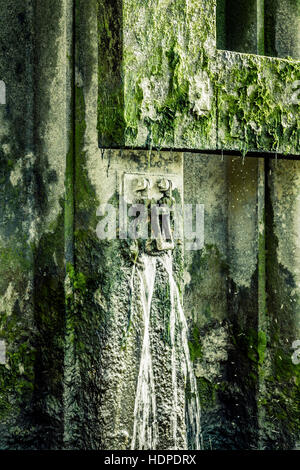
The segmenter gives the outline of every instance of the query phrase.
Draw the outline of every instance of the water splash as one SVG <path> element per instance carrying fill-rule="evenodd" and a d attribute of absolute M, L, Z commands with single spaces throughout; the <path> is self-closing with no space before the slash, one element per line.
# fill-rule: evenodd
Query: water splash
<path fill-rule="evenodd" d="M 171 355 L 172 390 L 173 404 L 170 417 L 173 448 L 178 449 L 178 417 L 180 404 L 178 382 L 178 370 L 184 373 L 185 388 L 189 390 L 189 397 L 186 404 L 186 426 L 189 436 L 189 447 L 196 450 L 201 448 L 202 443 L 201 424 L 200 426 L 201 412 L 197 389 L 197 385 L 188 347 L 188 327 L 181 303 L 179 290 L 173 274 L 173 262 L 171 253 L 167 253 L 160 257 L 145 255 L 140 256 L 141 268 L 137 267 L 136 271 L 139 279 L 142 308 L 143 314 L 144 332 L 135 402 L 133 435 L 131 445 L 132 449 L 148 449 L 155 450 L 159 444 L 158 421 L 156 402 L 155 383 L 152 364 L 151 349 L 151 331 L 150 322 L 151 308 L 156 274 L 157 262 L 160 262 L 168 277 L 170 293 L 170 315 L 169 319 L 170 329 Z"/>

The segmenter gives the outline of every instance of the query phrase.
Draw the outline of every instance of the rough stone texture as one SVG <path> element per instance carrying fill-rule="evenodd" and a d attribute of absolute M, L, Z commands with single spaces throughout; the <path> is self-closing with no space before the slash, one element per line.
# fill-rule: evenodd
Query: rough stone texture
<path fill-rule="evenodd" d="M 174 263 L 178 283 L 185 277 L 185 311 L 190 325 L 190 348 L 202 405 L 204 448 L 241 449 L 247 448 L 292 449 L 299 440 L 299 367 L 291 363 L 291 343 L 299 337 L 299 165 L 297 161 L 185 154 L 183 173 L 181 152 L 159 150 L 163 148 L 240 150 L 243 155 L 249 150 L 299 153 L 299 115 L 296 102 L 291 103 L 299 73 L 299 62 L 215 50 L 215 1 L 127 0 L 76 0 L 74 12 L 71 0 L 54 0 L 50 2 L 7 0 L 0 17 L 0 79 L 6 83 L 6 105 L 0 105 L 0 151 L 1 171 L 0 212 L 0 341 L 6 341 L 6 364 L 0 364 L 0 448 L 70 448 L 74 449 L 129 448 L 132 434 L 134 400 L 142 329 L 139 297 L 133 299 L 133 330 L 128 329 L 129 288 L 132 263 L 126 241 L 99 241 L 96 235 L 98 205 L 108 201 L 118 204 L 119 175 L 133 170 L 184 176 L 184 201 L 205 204 L 205 245 L 202 251 L 185 253 L 186 268 L 184 274 L 180 249 Z M 159 382 L 160 435 L 162 448 L 172 447 L 168 418 L 171 407 L 169 370 L 162 357 L 154 363 Z M 169 306 L 164 274 L 160 272 L 153 305 L 159 319 L 153 341 L 169 358 L 168 325 L 161 321 Z M 180 395 L 180 448 L 187 432 L 183 422 L 184 387 L 182 383 Z M 296 55 L 289 39 L 280 45 L 277 40 L 278 55 Z M 277 17 L 287 18 L 286 8 L 293 3 L 283 1 Z M 146 151 L 115 149 L 107 147 L 147 147 Z M 77 36 L 72 50 L 72 32 Z M 162 370 L 168 378 L 164 387 Z"/>
<path fill-rule="evenodd" d="M 265 51 L 267 55 L 278 57 L 292 57 L 299 60 L 300 58 L 300 4 L 299 0 L 265 0 Z"/>
<path fill-rule="evenodd" d="M 214 149 L 219 148 L 240 150 L 244 152 L 257 150 L 299 153 L 299 137 L 297 130 L 299 115 L 296 104 L 291 103 L 293 83 L 299 79 L 299 63 L 292 60 L 277 60 L 230 52 L 223 53 L 216 50 L 216 40 L 215 1 L 144 1 L 134 2 L 125 0 L 112 11 L 109 2 L 99 1 L 99 88 L 101 92 L 99 99 L 98 128 L 100 146 L 126 146 L 189 149 Z M 258 40 L 262 41 L 262 24 L 257 31 Z M 262 45 L 258 44 L 258 50 L 262 53 Z M 297 17 L 296 6 L 292 13 Z"/>
<path fill-rule="evenodd" d="M 234 0 L 217 0 L 216 13 L 217 48 L 221 49 L 241 52 L 245 53 L 264 54 L 264 39 L 265 7 L 265 0 L 240 0 L 237 2 Z"/>
<path fill-rule="evenodd" d="M 68 123 L 67 119 L 68 95 L 66 88 L 68 64 L 66 60 L 68 45 L 68 2 L 56 0 L 43 5 L 39 2 L 2 2 L 0 26 L 0 74 L 6 85 L 6 106 L 0 106 L 1 212 L 0 238 L 1 242 L 1 298 L 0 302 L 1 336 L 6 341 L 7 363 L 0 366 L 0 404 L 0 448 L 49 448 L 62 446 L 62 391 L 64 292 L 64 186 Z"/>
<path fill-rule="evenodd" d="M 124 173 L 138 172 L 156 174 L 174 174 L 182 181 L 182 155 L 176 152 L 162 153 L 147 151 L 99 150 L 97 135 L 97 114 L 98 78 L 97 18 L 95 14 L 95 2 L 78 2 L 76 12 L 76 28 L 78 32 L 76 40 L 75 143 L 75 175 L 74 266 L 70 263 L 67 268 L 66 294 L 67 300 L 64 412 L 65 417 L 64 440 L 66 448 L 87 449 L 129 449 L 132 441 L 135 396 L 143 330 L 140 299 L 130 291 L 133 263 L 127 240 L 100 241 L 97 237 L 96 229 L 100 219 L 97 210 L 100 204 L 110 203 L 114 205 L 118 216 L 120 187 Z M 168 338 L 168 318 L 170 306 L 166 300 L 168 296 L 166 275 L 160 267 L 153 303 L 153 334 L 151 338 L 153 350 L 154 372 L 157 382 L 157 404 L 159 412 L 159 448 L 169 448 L 174 446 L 169 427 L 169 418 L 172 408 L 172 391 L 169 365 L 170 349 Z M 180 394 L 181 404 L 179 414 L 181 423 L 178 428 L 181 434 L 178 441 L 180 447 L 184 448 L 186 430 L 184 424 L 184 388 L 182 384 Z M 174 268 L 177 278 L 181 263 L 180 250 L 175 257 Z M 137 285 L 137 275 L 132 283 Z M 113 13 L 119 5 L 114 4 Z M 81 14 L 84 7 L 85 15 Z M 111 14 L 109 8 L 106 13 Z"/>
<path fill-rule="evenodd" d="M 217 148 L 226 149 L 226 148 L 239 149 L 244 155 L 249 149 L 266 150 L 288 154 L 298 153 L 299 148 L 299 113 L 296 112 L 298 105 L 291 102 L 294 92 L 293 85 L 299 77 L 299 66 L 283 60 L 270 59 L 265 57 L 241 55 L 228 52 L 219 52 L 217 62 L 220 69 L 218 85 L 218 127 Z"/>
<path fill-rule="evenodd" d="M 127 240 L 100 241 L 95 233 L 100 218 L 96 215 L 99 204 L 112 203 L 116 208 L 116 216 L 119 217 L 118 209 L 121 180 L 124 172 L 133 172 L 157 174 L 182 174 L 181 155 L 177 153 L 165 154 L 131 151 L 108 151 L 95 153 L 86 145 L 80 173 L 80 187 L 87 190 L 84 197 L 76 191 L 75 232 L 75 249 L 76 271 L 69 271 L 70 293 L 73 307 L 68 316 L 66 377 L 67 389 L 65 437 L 67 448 L 130 449 L 132 437 L 135 395 L 143 329 L 140 300 L 136 293 L 138 289 L 137 276 L 133 277 L 134 293 L 130 287 L 133 265 Z M 173 446 L 168 421 L 172 407 L 169 363 L 170 349 L 167 338 L 169 309 L 166 274 L 160 269 L 154 295 L 152 315 L 154 320 L 152 342 L 155 378 L 157 382 L 157 401 L 159 410 L 160 448 L 169 448 Z M 184 421 L 182 416 L 180 429 L 185 434 Z M 175 271 L 181 268 L 178 260 L 174 266 Z M 183 401 L 184 390 L 182 386 L 181 396 Z"/>
<path fill-rule="evenodd" d="M 204 432 L 204 444 L 206 449 L 252 449 L 292 449 L 296 447 L 299 434 L 299 367 L 292 362 L 292 344 L 299 335 L 299 161 L 249 159 L 185 154 L 184 172 L 185 202 L 201 203 L 205 204 L 205 247 L 199 252 L 185 252 L 185 311 L 190 323 L 190 347 L 194 361 L 202 408 L 202 420 Z"/>
<path fill-rule="evenodd" d="M 257 0 L 244 0 L 236 2 L 235 0 L 226 0 L 226 41 L 224 49 L 238 52 L 251 53 L 257 54 L 257 12 L 258 14 L 257 5 Z"/>
<path fill-rule="evenodd" d="M 266 248 L 268 254 L 266 258 L 266 284 L 267 296 L 266 309 L 262 329 L 264 340 L 261 345 L 261 375 L 263 387 L 261 401 L 263 419 L 261 423 L 264 430 L 262 444 L 262 448 L 285 448 L 290 449 L 296 447 L 295 441 L 299 436 L 299 389 L 299 365 L 293 364 L 291 357 L 293 352 L 292 343 L 299 337 L 300 317 L 299 290 L 300 286 L 299 281 L 299 225 L 300 221 L 299 204 L 299 161 L 281 161 L 270 161 L 267 174 L 266 221 Z"/>
<path fill-rule="evenodd" d="M 258 265 L 259 237 L 257 203 L 261 196 L 258 187 L 260 168 L 259 160 L 252 158 L 244 161 L 239 157 L 225 157 L 185 154 L 184 176 L 185 180 L 185 203 L 203 203 L 205 207 L 205 245 L 202 251 L 185 252 L 185 263 L 187 271 L 185 290 L 185 311 L 191 323 L 191 347 L 195 361 L 195 368 L 202 405 L 204 436 L 205 449 L 255 448 L 257 444 L 257 415 L 256 404 L 257 382 L 257 366 L 255 355 L 258 315 Z"/>

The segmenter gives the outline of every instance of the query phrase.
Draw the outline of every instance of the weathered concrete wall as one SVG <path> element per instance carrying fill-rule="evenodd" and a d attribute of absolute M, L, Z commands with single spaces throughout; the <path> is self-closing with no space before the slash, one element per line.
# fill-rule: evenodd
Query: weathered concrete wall
<path fill-rule="evenodd" d="M 78 32 L 76 40 L 75 124 L 75 173 L 74 188 L 75 202 L 74 239 L 74 264 L 69 263 L 67 269 L 67 302 L 64 411 L 65 419 L 64 440 L 66 448 L 107 449 L 130 449 L 132 440 L 135 397 L 143 330 L 140 300 L 130 289 L 133 264 L 129 241 L 117 239 L 106 241 L 97 239 L 96 228 L 101 219 L 97 211 L 100 204 L 111 203 L 116 209 L 116 215 L 118 219 L 120 188 L 124 172 L 138 172 L 155 174 L 176 173 L 182 180 L 182 156 L 176 152 L 166 156 L 153 152 L 144 152 L 113 150 L 102 151 L 98 149 L 97 128 L 98 60 L 96 2 L 77 2 L 76 28 Z M 158 395 L 159 421 L 165 434 L 160 439 L 160 446 L 170 447 L 170 433 L 163 421 L 170 408 Z M 168 326 L 160 324 L 156 340 L 161 345 L 157 349 L 165 348 L 165 362 L 168 354 L 168 345 L 163 338 L 168 334 L 162 330 Z M 161 281 L 156 288 L 162 290 L 158 296 L 161 308 L 156 307 L 161 314 L 168 306 L 162 307 L 162 300 L 167 297 Z M 164 360 L 160 359 L 153 367 L 161 374 L 164 369 Z M 159 387 L 164 394 L 165 387 Z M 132 282 L 137 283 L 136 276 Z"/>
<path fill-rule="evenodd" d="M 298 211 L 299 175 L 299 161 L 248 159 L 190 154 L 185 154 L 184 172 L 185 192 L 185 202 L 205 204 L 205 244 L 203 250 L 196 252 L 185 252 L 185 311 L 191 327 L 190 347 L 194 361 L 202 408 L 205 448 L 223 449 L 230 448 L 293 449 L 299 438 L 299 367 L 292 362 L 292 344 L 299 335 L 299 304 L 298 300 L 299 280 L 299 215 Z"/>
<path fill-rule="evenodd" d="M 249 149 L 266 150 L 288 154 L 298 153 L 299 149 L 299 114 L 297 110 L 297 104 L 292 103 L 292 98 L 295 92 L 294 85 L 299 78 L 299 67 L 296 63 L 257 56 L 250 56 L 227 52 L 219 52 L 217 60 L 220 71 L 218 77 L 218 137 L 217 148 L 225 148 L 238 149 L 245 154 Z"/>
<path fill-rule="evenodd" d="M 66 373 L 69 379 L 66 431 L 66 440 L 68 447 L 79 448 L 130 449 L 133 429 L 134 406 L 143 332 L 143 326 L 137 275 L 133 275 L 134 257 L 130 250 L 131 240 L 99 240 L 96 233 L 97 226 L 101 219 L 97 213 L 98 205 L 109 203 L 115 207 L 115 217 L 119 220 L 119 208 L 120 186 L 124 173 L 161 174 L 166 172 L 171 174 L 182 173 L 180 154 L 158 155 L 154 153 L 150 157 L 147 152 L 106 150 L 102 155 L 99 149 L 94 155 L 86 146 L 84 153 L 77 154 L 84 157 L 81 168 L 81 188 L 85 188 L 87 192 L 82 199 L 76 191 L 75 234 L 75 271 L 69 271 L 70 286 L 73 293 L 73 311 L 69 315 L 67 343 L 68 361 Z M 169 413 L 173 403 L 167 404 L 159 394 L 171 389 L 166 366 L 170 352 L 167 340 L 168 316 L 169 305 L 167 299 L 166 274 L 162 273 L 155 289 L 152 314 L 154 319 L 157 311 L 154 329 L 158 330 L 152 337 L 154 351 L 160 351 L 157 359 L 158 363 L 154 365 L 157 384 L 157 399 L 160 410 L 159 418 L 165 436 L 160 438 L 161 449 L 172 446 L 167 425 L 163 425 L 164 415 Z M 165 325 L 160 317 L 167 319 Z"/>
<path fill-rule="evenodd" d="M 223 49 L 239 52 L 258 54 L 257 45 L 258 44 L 257 37 L 257 29 L 258 11 L 257 4 L 259 0 L 242 0 L 237 2 L 233 0 L 225 0 L 225 28 L 226 38 Z"/>
<path fill-rule="evenodd" d="M 99 53 L 99 87 L 101 91 L 99 99 L 98 129 L 100 146 L 125 146 L 192 149 L 220 149 L 276 151 L 286 153 L 299 153 L 298 119 L 297 104 L 291 102 L 294 81 L 299 80 L 299 62 L 291 60 L 281 60 L 229 52 L 224 53 L 216 50 L 216 34 L 215 3 L 195 0 L 174 2 L 168 1 L 135 2 L 127 0 L 119 3 L 117 10 L 110 11 L 110 2 L 99 1 L 100 44 Z M 257 32 L 258 40 L 263 41 L 261 24 Z M 262 45 L 257 45 L 258 51 L 262 53 Z M 293 11 L 297 17 L 296 6 Z"/>
<path fill-rule="evenodd" d="M 204 224 L 204 247 L 201 251 L 185 251 L 185 274 L 184 307 L 190 326 L 190 349 L 194 363 L 202 409 L 203 436 L 205 449 L 214 449 L 226 444 L 227 437 L 224 431 L 227 427 L 226 408 L 217 397 L 219 388 L 224 379 L 230 346 L 227 316 L 228 309 L 227 292 L 227 278 L 228 274 L 227 263 L 227 180 L 226 162 L 217 156 L 203 156 L 191 154 L 184 154 L 184 197 L 185 203 L 204 204 L 205 215 Z"/>
<path fill-rule="evenodd" d="M 267 55 L 278 57 L 292 57 L 299 60 L 300 56 L 300 4 L 299 0 L 265 0 L 265 51 Z"/>
<path fill-rule="evenodd" d="M 300 219 L 299 210 L 299 161 L 281 161 L 270 161 L 267 174 L 266 199 L 266 290 L 267 294 L 266 311 L 262 324 L 261 363 L 262 393 L 261 402 L 262 410 L 263 446 L 277 448 L 293 448 L 295 444 L 295 438 L 299 438 L 299 390 L 299 365 L 294 364 L 291 358 L 293 353 L 292 344 L 299 336 L 300 319 L 299 312 L 299 226 Z"/>
<path fill-rule="evenodd" d="M 64 196 L 65 162 L 68 149 L 69 116 L 68 76 L 69 32 L 69 2 L 57 0 L 47 4 L 39 2 L 1 2 L 0 65 L 0 74 L 6 85 L 6 105 L 0 107 L 1 200 L 0 204 L 1 216 L 1 338 L 5 340 L 7 351 L 7 364 L 1 366 L 1 415 L 0 442 L 1 448 L 62 447 L 62 398 L 64 295 Z"/>
<path fill-rule="evenodd" d="M 6 97 L 7 105 L 0 105 L 1 121 L 0 133 L 1 137 L 0 155 L 1 159 L 1 290 L 1 338 L 6 342 L 7 364 L 0 366 L 1 380 L 1 447 L 8 446 L 13 430 L 21 432 L 20 442 L 26 436 L 28 427 L 27 415 L 31 412 L 29 405 L 31 400 L 34 381 L 34 353 L 33 338 L 35 326 L 33 319 L 33 255 L 28 241 L 33 220 L 33 179 L 29 169 L 33 163 L 32 148 L 33 144 L 31 119 L 33 106 L 33 102 L 31 33 L 32 29 L 32 17 L 30 9 L 22 2 L 8 2 L 5 9 L 2 1 L 1 30 L 0 36 L 1 50 L 1 77 L 6 85 Z M 25 58 L 22 44 L 27 43 L 28 47 Z"/>
<path fill-rule="evenodd" d="M 152 151 L 153 147 L 224 149 L 299 153 L 298 108 L 291 100 L 299 74 L 299 62 L 283 60 L 215 50 L 215 2 L 142 0 L 109 2 L 104 0 L 77 1 L 73 12 L 71 0 L 55 0 L 49 3 L 6 1 L 0 21 L 0 77 L 7 85 L 7 105 L 0 105 L 0 157 L 1 161 L 0 224 L 0 340 L 6 342 L 7 364 L 0 364 L 0 448 L 131 448 L 133 416 L 142 330 L 140 298 L 131 296 L 132 256 L 126 240 L 99 241 L 96 234 L 98 205 L 107 202 L 118 205 L 119 181 L 125 171 L 173 175 L 184 180 L 184 202 L 205 204 L 205 249 L 186 253 L 184 274 L 180 247 L 176 252 L 174 266 L 178 284 L 185 278 L 185 310 L 190 326 L 190 350 L 198 383 L 205 448 L 293 448 L 299 428 L 299 368 L 291 363 L 291 342 L 299 338 L 299 164 L 295 161 L 264 162 L 258 159 L 185 154 L 183 164 L 181 151 Z M 165 352 L 153 365 L 159 380 L 158 404 L 161 449 L 174 445 L 169 426 L 171 376 L 164 358 L 170 356 L 168 323 L 161 320 L 169 315 L 170 299 L 164 270 L 160 270 L 155 292 L 153 338 L 156 350 Z M 184 425 L 184 384 L 181 376 L 178 448 L 184 448 L 187 431 Z M 121 150 L 130 145 L 148 150 Z M 128 310 L 135 312 L 130 326 Z"/>
<path fill-rule="evenodd" d="M 256 397 L 258 384 L 256 355 L 259 308 L 259 219 L 258 205 L 262 198 L 259 188 L 259 180 L 262 169 L 260 161 L 254 158 L 243 160 L 238 157 L 226 157 L 185 154 L 185 202 L 200 203 L 205 204 L 205 244 L 203 250 L 185 253 L 186 274 L 185 297 L 185 311 L 191 323 L 191 347 L 195 361 L 195 368 L 202 407 L 205 449 L 253 448 L 257 447 L 257 434 L 258 430 Z"/>

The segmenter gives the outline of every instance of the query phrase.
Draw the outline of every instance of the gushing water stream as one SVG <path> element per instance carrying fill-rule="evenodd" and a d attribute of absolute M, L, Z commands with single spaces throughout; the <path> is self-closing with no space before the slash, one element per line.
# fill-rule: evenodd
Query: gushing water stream
<path fill-rule="evenodd" d="M 159 444 L 158 421 L 156 402 L 155 380 L 152 366 L 151 345 L 151 329 L 150 318 L 157 266 L 158 261 L 161 264 L 168 277 L 170 296 L 170 314 L 169 319 L 170 327 L 172 387 L 173 405 L 170 419 L 173 441 L 173 448 L 177 450 L 178 430 L 178 417 L 179 395 L 177 374 L 178 370 L 183 371 L 185 386 L 189 391 L 189 397 L 186 404 L 186 426 L 189 430 L 189 447 L 200 450 L 202 442 L 200 421 L 201 417 L 201 412 L 197 389 L 197 385 L 190 356 L 188 344 L 188 327 L 181 303 L 179 291 L 173 273 L 172 256 L 169 252 L 160 257 L 150 256 L 145 254 L 141 255 L 141 268 L 136 268 L 140 286 L 140 292 L 143 312 L 144 332 L 135 402 L 133 435 L 131 445 L 131 449 L 148 449 L 155 450 Z"/>
<path fill-rule="evenodd" d="M 140 258 L 143 264 L 143 270 L 137 269 L 140 282 L 140 291 L 143 310 L 144 332 L 138 381 L 135 401 L 133 438 L 131 448 L 135 449 L 137 442 L 140 449 L 156 449 L 158 435 L 156 411 L 156 402 L 154 381 L 150 345 L 150 316 L 156 269 L 156 258 L 150 256 L 144 255 Z"/>

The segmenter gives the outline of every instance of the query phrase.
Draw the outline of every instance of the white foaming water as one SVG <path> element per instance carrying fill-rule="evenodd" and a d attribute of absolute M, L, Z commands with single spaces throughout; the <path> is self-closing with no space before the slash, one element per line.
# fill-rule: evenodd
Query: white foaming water
<path fill-rule="evenodd" d="M 181 303 L 179 291 L 173 275 L 172 260 L 172 254 L 166 254 L 161 257 L 154 257 L 146 255 L 141 256 L 142 269 L 137 268 L 137 272 L 140 282 L 140 292 L 143 311 L 144 333 L 139 372 L 135 402 L 133 438 L 131 444 L 132 449 L 148 449 L 155 450 L 158 443 L 158 434 L 156 400 L 150 343 L 150 316 L 156 271 L 156 263 L 158 259 L 168 275 L 170 291 L 170 336 L 172 349 L 171 356 L 173 406 L 170 418 L 175 450 L 177 446 L 178 422 L 178 406 L 179 400 L 177 378 L 177 368 L 184 372 L 185 384 L 190 386 L 190 396 L 186 408 L 186 423 L 189 431 L 192 448 L 197 450 L 201 448 L 202 441 L 201 432 L 201 412 L 197 389 L 197 385 L 188 347 L 188 327 Z M 179 342 L 177 338 L 177 347 L 182 348 L 183 354 L 176 355 L 176 326 L 179 333 Z"/>
<path fill-rule="evenodd" d="M 177 419 L 178 397 L 177 377 L 176 356 L 176 310 L 174 302 L 175 300 L 175 293 L 174 284 L 171 278 L 171 272 L 167 270 L 169 276 L 170 296 L 171 307 L 170 316 L 170 335 L 172 348 L 171 359 L 172 381 L 172 387 L 174 407 L 173 408 L 171 418 L 173 434 L 174 444 L 174 449 L 177 449 Z M 172 259 L 171 262 L 172 265 Z"/>
<path fill-rule="evenodd" d="M 193 365 L 191 361 L 188 343 L 188 329 L 186 320 L 180 300 L 179 290 L 173 275 L 172 261 L 172 257 L 169 253 L 160 258 L 160 259 L 165 269 L 169 276 L 171 303 L 171 313 L 170 318 L 171 330 L 173 321 L 174 323 L 173 329 L 177 323 L 181 332 L 181 344 L 184 354 L 184 363 L 178 365 L 185 373 L 185 380 L 186 384 L 189 383 L 191 396 L 187 404 L 186 417 L 187 424 L 190 430 L 192 447 L 196 450 L 200 450 L 202 442 L 201 421 L 201 409 L 198 395 L 196 378 L 194 374 Z M 174 374 L 173 392 L 175 404 L 178 402 L 177 393 L 176 366 L 175 358 L 173 361 L 173 351 L 175 356 L 175 348 L 173 345 L 172 358 L 172 379 Z M 175 421 L 173 426 L 174 436 L 177 431 L 177 420 L 175 414 Z M 172 335 L 176 335 L 174 331 Z"/>
<path fill-rule="evenodd" d="M 158 434 L 156 410 L 156 402 L 154 381 L 150 345 L 150 315 L 156 269 L 156 258 L 142 254 L 141 260 L 143 267 L 142 271 L 136 269 L 140 280 L 140 291 L 143 310 L 144 330 L 144 334 L 141 357 L 136 396 L 135 400 L 133 436 L 131 446 L 133 450 L 137 447 L 141 450 L 156 449 Z"/>

